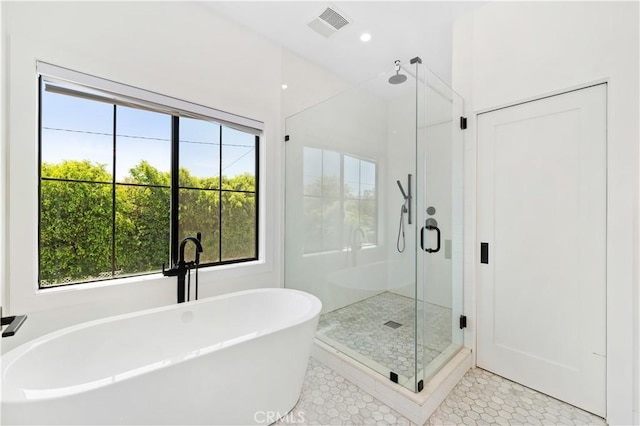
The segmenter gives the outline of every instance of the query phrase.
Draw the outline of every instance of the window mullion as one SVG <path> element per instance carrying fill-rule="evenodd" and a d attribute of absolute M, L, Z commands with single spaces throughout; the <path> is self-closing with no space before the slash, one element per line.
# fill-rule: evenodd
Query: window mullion
<path fill-rule="evenodd" d="M 42 243 L 42 93 L 43 87 L 42 76 L 38 76 L 38 81 L 38 156 L 38 289 L 42 288 Z"/>
<path fill-rule="evenodd" d="M 346 213 L 345 208 L 345 167 L 344 154 L 340 154 L 340 159 L 339 172 L 340 170 L 339 183 L 340 187 L 339 194 L 339 198 L 341 218 L 340 217 L 339 228 L 340 232 L 339 233 L 341 239 L 338 243 L 338 248 L 340 249 L 345 248 L 344 242 L 345 230 L 350 228 L 345 226 Z M 347 240 L 346 249 L 348 250 L 349 247 L 351 234 L 347 235 Z"/>
<path fill-rule="evenodd" d="M 362 195 L 362 160 L 358 160 L 358 226 L 361 230 L 362 226 L 361 220 L 362 212 L 362 204 L 363 200 Z"/>
<path fill-rule="evenodd" d="M 255 241 L 255 256 L 256 260 L 259 256 L 259 190 L 259 186 L 260 164 L 259 143 L 260 139 L 259 136 L 255 136 L 255 169 L 254 191 L 255 225 L 255 233 L 254 237 Z"/>
<path fill-rule="evenodd" d="M 222 251 L 222 245 L 223 241 L 222 234 L 223 227 L 222 226 L 223 215 L 222 211 L 222 207 L 223 199 L 222 201 L 223 178 L 222 169 L 223 164 L 222 131 L 222 126 L 219 127 L 219 191 L 219 203 L 218 207 L 219 219 L 219 243 L 218 247 L 219 251 L 219 255 L 218 262 L 223 262 Z"/>
<path fill-rule="evenodd" d="M 113 104 L 113 135 L 112 172 L 112 215 L 111 256 L 111 261 L 112 277 L 115 277 L 116 271 L 116 199 L 116 155 L 117 133 L 116 129 L 117 125 L 117 106 Z"/>
<path fill-rule="evenodd" d="M 170 215 L 170 253 L 172 265 L 178 263 L 179 229 L 179 143 L 179 116 L 172 116 L 171 154 L 171 178 L 170 201 L 171 210 Z"/>

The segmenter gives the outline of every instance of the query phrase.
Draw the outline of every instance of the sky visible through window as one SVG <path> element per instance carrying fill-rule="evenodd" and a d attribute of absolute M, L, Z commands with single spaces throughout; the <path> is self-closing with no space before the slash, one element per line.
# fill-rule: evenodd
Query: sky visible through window
<path fill-rule="evenodd" d="M 49 92 L 42 90 L 42 101 L 47 109 L 42 118 L 42 161 L 53 164 L 60 163 L 65 160 L 87 160 L 104 165 L 107 172 L 111 173 L 113 168 L 113 105 Z M 171 119 L 169 115 L 129 107 L 117 106 L 117 150 L 116 181 L 122 181 L 128 174 L 129 170 L 144 160 L 162 172 L 170 172 L 171 150 L 170 146 L 171 130 Z M 187 167 L 191 175 L 198 177 L 211 177 L 219 175 L 219 125 L 210 122 L 182 118 L 180 133 L 180 167 Z M 231 177 L 246 173 L 255 174 L 255 139 L 253 135 L 224 127 L 223 134 L 223 175 Z M 212 156 L 217 160 L 212 163 Z"/>

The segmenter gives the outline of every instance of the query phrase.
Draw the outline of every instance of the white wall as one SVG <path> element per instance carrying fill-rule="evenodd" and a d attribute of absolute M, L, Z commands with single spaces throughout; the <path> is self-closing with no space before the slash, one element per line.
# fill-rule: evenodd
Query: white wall
<path fill-rule="evenodd" d="M 640 334 L 634 314 L 638 309 L 637 289 L 638 255 L 638 138 L 639 131 L 638 78 L 638 3 L 594 2 L 494 2 L 481 7 L 457 22 L 454 32 L 453 86 L 465 99 L 470 122 L 465 155 L 466 177 L 465 189 L 467 210 L 466 215 L 465 309 L 470 318 L 470 328 L 465 334 L 466 345 L 475 349 L 475 283 L 478 242 L 475 238 L 476 175 L 475 119 L 478 112 L 484 111 L 599 81 L 608 81 L 608 152 L 607 335 L 607 419 L 612 424 L 632 424 L 634 410 L 639 410 L 637 393 L 638 365 L 637 341 Z"/>
<path fill-rule="evenodd" d="M 200 293 L 202 297 L 248 288 L 281 286 L 281 169 L 281 48 L 239 26 L 222 19 L 197 2 L 2 2 L 2 12 L 7 24 L 2 33 L 3 42 L 9 46 L 2 58 L 2 66 L 7 66 L 8 76 L 2 87 L 2 101 L 6 102 L 8 113 L 2 116 L 2 129 L 8 131 L 8 155 L 0 169 L 8 173 L 7 187 L 8 213 L 8 231 L 1 241 L 8 241 L 7 260 L 0 265 L 2 288 L 10 297 L 2 303 L 14 314 L 29 314 L 28 320 L 16 336 L 2 340 L 4 351 L 28 339 L 69 324 L 112 314 L 175 303 L 175 279 L 156 275 L 41 291 L 37 291 L 37 169 L 37 80 L 35 62 L 39 60 L 263 121 L 265 129 L 261 150 L 263 161 L 261 167 L 261 261 L 250 265 L 236 265 L 200 272 Z"/>
<path fill-rule="evenodd" d="M 304 110 L 320 103 L 352 87 L 352 84 L 333 73 L 293 53 L 286 49 L 282 50 L 282 83 L 287 85 L 287 89 L 282 91 L 282 104 L 281 108 L 282 114 L 283 130 L 287 118 Z"/>

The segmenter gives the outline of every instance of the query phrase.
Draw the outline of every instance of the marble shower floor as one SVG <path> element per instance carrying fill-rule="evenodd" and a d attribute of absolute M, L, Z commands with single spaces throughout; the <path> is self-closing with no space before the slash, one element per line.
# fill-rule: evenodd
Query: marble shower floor
<path fill-rule="evenodd" d="M 394 293 L 386 292 L 322 315 L 318 327 L 318 334 L 347 347 L 361 355 L 376 362 L 401 375 L 409 378 L 415 376 L 414 361 L 414 338 L 415 308 L 413 299 L 398 295 Z M 418 367 L 422 368 L 439 355 L 451 344 L 451 310 L 434 304 L 425 303 L 426 319 L 423 333 L 418 333 Z M 389 321 L 401 324 L 399 328 L 392 328 L 384 324 Z M 418 318 L 423 318 L 423 311 L 419 311 Z"/>

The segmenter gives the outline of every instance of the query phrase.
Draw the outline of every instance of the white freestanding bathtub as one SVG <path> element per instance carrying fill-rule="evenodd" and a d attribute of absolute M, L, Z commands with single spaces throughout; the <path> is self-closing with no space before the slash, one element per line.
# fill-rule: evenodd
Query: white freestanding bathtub
<path fill-rule="evenodd" d="M 281 288 L 252 290 L 93 321 L 62 329 L 21 345 L 2 356 L 1 424 L 267 424 L 291 410 L 299 398 L 322 303 L 315 296 L 299 291 Z"/>

